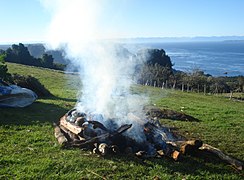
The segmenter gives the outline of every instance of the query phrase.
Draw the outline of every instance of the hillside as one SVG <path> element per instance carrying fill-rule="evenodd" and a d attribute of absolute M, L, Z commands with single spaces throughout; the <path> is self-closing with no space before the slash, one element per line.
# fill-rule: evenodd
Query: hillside
<path fill-rule="evenodd" d="M 0 179 L 100 179 L 152 179 L 156 178 L 167 179 L 242 179 L 241 172 L 238 172 L 230 166 L 215 159 L 210 159 L 207 161 L 201 158 L 187 156 L 180 162 L 175 162 L 170 159 L 165 158 L 159 159 L 140 159 L 133 156 L 111 156 L 103 158 L 86 151 L 82 151 L 78 149 L 62 149 L 57 143 L 54 134 L 52 123 L 56 121 L 69 110 L 75 106 L 77 91 L 81 88 L 81 84 L 77 75 L 68 74 L 58 71 L 9 63 L 7 63 L 10 73 L 18 73 L 24 75 L 31 75 L 37 78 L 55 97 L 42 99 L 39 99 L 29 107 L 17 109 L 5 108 L 0 110 Z M 147 94 L 150 98 L 150 105 L 155 103 L 157 107 L 166 108 L 184 112 L 198 119 L 200 122 L 192 122 L 176 121 L 165 119 L 160 121 L 165 125 L 176 128 L 181 134 L 189 138 L 200 138 L 205 142 L 219 148 L 229 155 L 244 160 L 244 125 L 243 102 L 230 101 L 222 96 L 207 95 L 192 93 L 140 86 L 136 86 L 132 88 L 132 92 L 138 94 Z"/>

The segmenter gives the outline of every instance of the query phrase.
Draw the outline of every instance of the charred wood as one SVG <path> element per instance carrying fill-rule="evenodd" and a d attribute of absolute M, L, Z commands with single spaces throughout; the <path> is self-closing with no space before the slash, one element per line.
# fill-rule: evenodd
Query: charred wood
<path fill-rule="evenodd" d="M 108 131 L 108 129 L 101 123 L 97 121 L 88 121 L 88 123 L 93 124 L 93 127 L 94 129 L 99 128 L 105 131 Z"/>
<path fill-rule="evenodd" d="M 111 134 L 114 136 L 118 134 L 121 134 L 127 130 L 132 127 L 132 124 L 125 124 L 121 126 L 114 132 Z"/>
<path fill-rule="evenodd" d="M 95 143 L 99 143 L 100 141 L 105 139 L 109 137 L 110 135 L 109 133 L 105 133 L 105 134 L 100 135 L 89 139 L 77 141 L 77 142 L 72 143 L 72 146 L 77 147 L 84 148 L 90 145 L 93 145 Z"/>

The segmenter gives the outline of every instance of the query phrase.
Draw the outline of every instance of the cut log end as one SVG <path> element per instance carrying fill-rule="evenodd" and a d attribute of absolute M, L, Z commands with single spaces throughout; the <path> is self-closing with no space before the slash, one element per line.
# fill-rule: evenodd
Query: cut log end
<path fill-rule="evenodd" d="M 62 146 L 66 146 L 68 144 L 68 140 L 67 139 L 61 130 L 59 126 L 55 126 L 54 131 L 55 138 L 57 139 L 58 143 Z"/>
<path fill-rule="evenodd" d="M 66 121 L 65 116 L 63 116 L 60 120 L 60 125 L 61 125 L 73 133 L 77 135 L 82 132 L 83 129 L 80 127 L 74 124 L 70 124 L 72 123 Z"/>
<path fill-rule="evenodd" d="M 180 155 L 181 156 L 179 151 L 175 150 L 174 150 L 171 156 L 172 156 L 172 158 L 176 161 L 178 161 L 180 159 Z"/>

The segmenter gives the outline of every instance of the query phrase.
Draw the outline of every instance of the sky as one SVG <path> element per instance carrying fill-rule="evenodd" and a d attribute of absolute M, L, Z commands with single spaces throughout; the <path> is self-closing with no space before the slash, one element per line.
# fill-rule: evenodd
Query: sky
<path fill-rule="evenodd" d="M 101 36 L 108 38 L 124 38 L 147 37 L 184 37 L 207 36 L 244 36 L 244 25 L 243 21 L 244 13 L 244 0 L 91 0 L 99 3 L 99 15 L 95 17 L 100 29 Z M 54 2 L 60 0 L 0 0 L 0 44 L 24 42 L 22 43 L 41 42 L 46 41 L 49 28 L 55 13 L 55 3 L 50 7 L 47 8 L 47 2 Z M 73 17 L 68 16 L 72 22 Z M 80 18 L 74 17 L 75 21 Z M 71 3 L 73 0 L 66 0 Z M 65 28 L 66 23 L 62 24 Z M 77 16 L 82 15 L 78 13 Z"/>

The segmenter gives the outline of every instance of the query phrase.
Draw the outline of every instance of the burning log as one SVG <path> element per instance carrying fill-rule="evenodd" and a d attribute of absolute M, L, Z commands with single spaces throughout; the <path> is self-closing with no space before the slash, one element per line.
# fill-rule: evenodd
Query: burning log
<path fill-rule="evenodd" d="M 73 146 L 83 148 L 90 145 L 97 143 L 98 143 L 102 140 L 108 138 L 110 134 L 108 133 L 106 133 L 101 135 L 88 139 L 82 140 L 72 143 Z"/>
<path fill-rule="evenodd" d="M 83 130 L 83 128 L 74 124 L 70 123 L 71 122 L 66 121 L 66 116 L 63 116 L 60 120 L 60 125 L 61 125 L 73 133 L 77 135 L 79 135 Z"/>
<path fill-rule="evenodd" d="M 125 124 L 127 125 L 123 125 L 114 132 L 112 133 L 106 133 L 96 136 L 92 138 L 87 139 L 83 141 L 80 141 L 82 142 L 78 145 L 80 146 L 81 146 L 81 147 L 86 145 L 89 144 L 93 143 L 97 143 L 104 140 L 104 139 L 111 138 L 114 136 L 118 135 L 122 133 L 131 127 L 133 125 L 129 125 Z M 77 143 L 76 143 L 77 145 L 79 144 Z"/>
<path fill-rule="evenodd" d="M 79 116 L 77 112 L 73 109 L 73 110 L 69 111 L 66 115 L 60 118 L 60 127 L 66 134 L 71 141 L 70 145 L 76 147 L 84 148 L 94 146 L 95 143 L 99 143 L 112 138 L 113 137 L 123 133 L 124 132 L 132 126 L 131 124 L 126 124 L 121 126 L 116 130 L 113 132 L 108 132 L 108 129 L 101 123 L 97 121 L 92 120 L 88 121 L 83 121 L 83 123 L 78 126 L 76 122 L 85 117 L 86 115 L 82 112 L 82 117 Z M 106 146 L 101 146 L 99 151 L 101 155 L 105 155 L 107 152 L 107 150 L 101 150 L 101 147 L 105 147 Z M 118 148 L 115 147 L 117 146 L 111 146 L 111 151 L 116 152 L 118 152 Z M 102 130 L 102 135 L 100 130 L 99 132 L 100 136 L 96 131 L 97 128 L 101 130 Z M 69 122 L 70 119 L 72 119 L 72 122 Z"/>
<path fill-rule="evenodd" d="M 59 126 L 62 131 L 66 134 L 66 138 L 67 136 L 69 140 L 72 141 L 85 140 L 83 139 L 77 135 L 73 133 L 64 127 L 64 126 L 61 125 Z"/>
<path fill-rule="evenodd" d="M 88 123 L 93 124 L 93 127 L 94 129 L 99 128 L 105 131 L 108 131 L 108 129 L 101 123 L 97 121 L 88 121 Z"/>
<path fill-rule="evenodd" d="M 120 134 L 121 134 L 127 130 L 132 127 L 132 124 L 125 124 L 123 125 L 116 130 L 116 131 L 111 134 L 114 136 Z"/>

